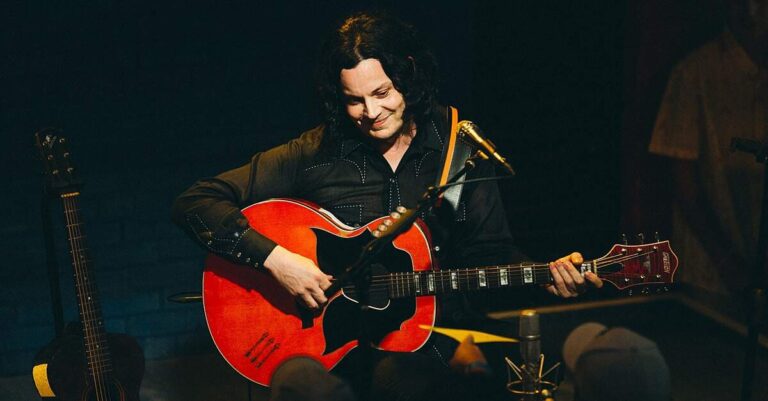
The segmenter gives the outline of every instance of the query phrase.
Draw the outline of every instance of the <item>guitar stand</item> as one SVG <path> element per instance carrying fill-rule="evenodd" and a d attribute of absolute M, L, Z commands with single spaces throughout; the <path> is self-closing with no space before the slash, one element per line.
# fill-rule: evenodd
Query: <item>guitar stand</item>
<path fill-rule="evenodd" d="M 747 339 L 745 343 L 745 355 L 742 380 L 741 401 L 747 401 L 751 399 L 759 334 L 762 323 L 762 318 L 765 313 L 766 299 L 765 289 L 766 287 L 764 270 L 768 248 L 768 206 L 768 174 L 764 174 L 763 192 L 761 216 L 757 241 L 757 250 L 751 270 L 751 286 L 747 289 L 749 296 L 747 303 Z M 731 152 L 738 151 L 754 154 L 757 163 L 768 164 L 768 140 L 761 142 L 737 137 L 733 137 L 731 141 Z"/>

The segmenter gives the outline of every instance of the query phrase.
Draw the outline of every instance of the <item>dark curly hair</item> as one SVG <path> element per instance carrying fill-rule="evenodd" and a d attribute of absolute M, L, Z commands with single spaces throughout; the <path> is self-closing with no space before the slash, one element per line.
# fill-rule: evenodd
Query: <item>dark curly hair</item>
<path fill-rule="evenodd" d="M 353 68 L 361 61 L 367 59 L 377 59 L 397 90 L 403 94 L 406 106 L 404 119 L 414 118 L 417 123 L 425 120 L 436 103 L 437 91 L 437 67 L 434 57 L 419 38 L 413 27 L 385 13 L 368 13 L 364 12 L 351 15 L 344 20 L 325 42 L 321 49 L 317 74 L 317 88 L 328 133 L 325 137 L 333 141 L 343 137 L 341 126 L 345 119 L 340 81 L 340 70 Z"/>

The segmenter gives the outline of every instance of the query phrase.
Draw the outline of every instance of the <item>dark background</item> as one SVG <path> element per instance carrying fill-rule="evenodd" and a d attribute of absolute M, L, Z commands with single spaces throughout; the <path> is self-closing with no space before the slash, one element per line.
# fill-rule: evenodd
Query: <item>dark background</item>
<path fill-rule="evenodd" d="M 636 0 L 456 2 L 295 2 L 99 1 L 86 6 L 54 1 L 22 1 L 3 6 L 0 124 L 4 196 L 1 201 L 0 243 L 4 254 L 0 295 L 0 376 L 28 374 L 35 352 L 54 336 L 39 211 L 42 183 L 31 134 L 44 127 L 63 128 L 84 181 L 81 202 L 108 329 L 137 337 L 148 359 L 212 352 L 201 306 L 167 303 L 168 294 L 199 289 L 204 252 L 168 221 L 172 199 L 196 179 L 244 164 L 254 152 L 282 143 L 319 123 L 312 80 L 313 62 L 321 38 L 338 18 L 362 7 L 380 6 L 414 23 L 435 52 L 442 70 L 441 99 L 483 128 L 517 169 L 518 178 L 500 183 L 514 235 L 534 259 L 545 261 L 576 249 L 593 258 L 606 252 L 622 230 L 668 230 L 657 217 L 667 202 L 652 186 L 640 188 L 646 203 L 631 202 L 643 182 L 652 182 L 660 163 L 643 154 L 668 71 L 681 56 L 719 31 L 723 24 L 720 4 L 714 0 L 640 1 Z M 58 209 L 54 209 L 66 320 L 77 320 L 67 249 Z"/>

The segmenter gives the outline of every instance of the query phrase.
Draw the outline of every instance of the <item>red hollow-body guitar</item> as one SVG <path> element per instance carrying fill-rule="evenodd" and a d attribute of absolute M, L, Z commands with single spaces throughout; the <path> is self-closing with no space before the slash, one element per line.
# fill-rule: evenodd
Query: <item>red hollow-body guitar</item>
<path fill-rule="evenodd" d="M 236 264 L 214 255 L 207 257 L 203 278 L 203 301 L 207 323 L 213 339 L 221 354 L 238 373 L 259 384 L 269 386 L 273 371 L 286 359 L 298 356 L 312 357 L 330 370 L 357 345 L 359 309 L 353 287 L 349 286 L 334 294 L 321 313 L 307 317 L 307 313 L 288 292 L 281 287 L 268 272 Z M 436 317 L 436 294 L 551 283 L 548 264 L 529 263 L 456 270 L 438 270 L 433 262 L 428 231 L 423 223 L 418 222 L 382 251 L 373 265 L 369 303 L 374 311 L 366 324 L 378 349 L 390 351 L 411 352 L 417 350 L 428 341 L 431 331 L 420 329 L 419 325 L 433 325 Z M 255 204 L 242 210 L 252 227 L 287 249 L 311 259 L 325 272 L 336 276 L 359 255 L 363 246 L 373 239 L 372 233 L 386 218 L 377 219 L 360 228 L 349 227 L 324 210 L 308 202 L 288 199 L 274 199 Z M 638 245 L 616 245 L 603 257 L 582 263 L 581 272 L 591 271 L 618 288 L 655 285 L 660 290 L 673 281 L 678 261 L 667 241 Z"/>

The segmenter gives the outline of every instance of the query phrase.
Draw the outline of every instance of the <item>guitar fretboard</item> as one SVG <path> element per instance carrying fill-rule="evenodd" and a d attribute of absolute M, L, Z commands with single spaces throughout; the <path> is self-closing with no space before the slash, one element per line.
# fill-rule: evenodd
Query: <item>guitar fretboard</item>
<path fill-rule="evenodd" d="M 456 292 L 461 292 L 542 284 L 552 283 L 552 277 L 549 270 L 548 264 L 522 264 L 516 265 L 493 266 L 478 268 L 397 273 L 373 277 L 371 286 L 383 285 L 387 287 L 390 298 L 401 298 L 426 295 L 432 295 Z M 590 263 L 585 263 L 583 268 L 589 268 Z"/>
<path fill-rule="evenodd" d="M 83 333 L 86 358 L 92 378 L 97 382 L 104 382 L 106 377 L 112 370 L 112 364 L 104 327 L 102 313 L 97 296 L 96 286 L 91 273 L 91 262 L 86 244 L 86 237 L 77 202 L 79 193 L 74 192 L 60 195 L 63 201 L 64 211 L 72 261 L 80 317 Z"/>

